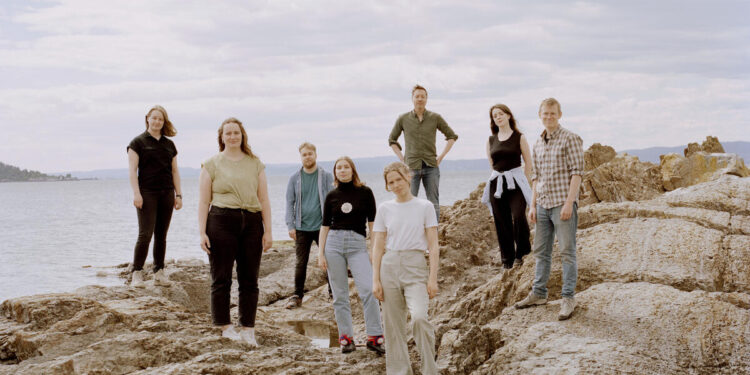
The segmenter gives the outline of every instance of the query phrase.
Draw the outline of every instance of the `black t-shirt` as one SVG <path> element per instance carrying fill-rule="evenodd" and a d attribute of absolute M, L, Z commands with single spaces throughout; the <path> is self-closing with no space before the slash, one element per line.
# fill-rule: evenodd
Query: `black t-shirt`
<path fill-rule="evenodd" d="M 355 187 L 351 181 L 347 183 L 339 183 L 338 187 L 328 193 L 325 200 L 324 206 L 323 221 L 322 225 L 327 226 L 332 229 L 352 230 L 366 237 L 366 228 L 367 222 L 374 222 L 376 211 L 376 204 L 374 196 L 370 188 L 366 186 Z"/>
<path fill-rule="evenodd" d="M 141 191 L 157 191 L 174 189 L 174 185 L 172 173 L 172 160 L 177 154 L 177 150 L 173 142 L 165 136 L 161 135 L 161 139 L 157 140 L 147 131 L 134 138 L 127 147 L 126 150 L 131 149 L 137 153 L 139 157 L 138 168 L 138 177 L 139 187 Z"/>
<path fill-rule="evenodd" d="M 500 142 L 495 134 L 489 137 L 490 147 L 490 154 L 493 164 L 493 169 L 499 172 L 502 172 L 521 166 L 521 154 L 520 141 L 521 133 L 514 131 L 508 139 Z"/>

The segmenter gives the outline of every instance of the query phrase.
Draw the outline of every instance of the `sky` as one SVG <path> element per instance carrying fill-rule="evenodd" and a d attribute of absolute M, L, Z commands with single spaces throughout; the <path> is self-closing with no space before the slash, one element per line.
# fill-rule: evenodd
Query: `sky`
<path fill-rule="evenodd" d="M 474 1 L 415 0 L 411 1 L 291 0 L 256 1 L 234 0 L 195 1 L 3 0 L 0 8 L 0 162 L 49 173 L 127 167 L 126 145 L 145 129 L 145 112 L 156 103 L 165 107 L 178 132 L 175 138 L 180 166 L 199 168 L 201 162 L 218 151 L 216 129 L 226 117 L 239 117 L 248 131 L 250 145 L 265 163 L 299 162 L 297 146 L 305 140 L 317 144 L 319 160 L 332 160 L 342 155 L 361 157 L 390 155 L 387 137 L 398 115 L 412 109 L 411 88 L 418 83 L 429 89 L 428 109 L 441 114 L 460 137 L 447 158 L 452 159 L 483 159 L 489 130 L 489 108 L 496 103 L 508 104 L 531 143 L 543 130 L 537 110 L 542 99 L 555 96 L 562 104 L 562 125 L 582 136 L 585 148 L 596 142 L 621 150 L 687 144 L 714 135 L 721 141 L 746 141 L 750 108 L 750 1 Z"/>

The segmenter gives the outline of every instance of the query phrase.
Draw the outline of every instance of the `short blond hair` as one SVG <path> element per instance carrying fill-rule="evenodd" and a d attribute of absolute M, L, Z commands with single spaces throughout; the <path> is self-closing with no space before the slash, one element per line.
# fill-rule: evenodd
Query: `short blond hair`
<path fill-rule="evenodd" d="M 305 141 L 307 142 L 302 143 L 298 148 L 298 151 L 301 152 L 303 148 L 308 148 L 315 152 L 317 152 L 316 148 L 312 143 Z"/>
<path fill-rule="evenodd" d="M 544 99 L 541 103 L 539 108 L 539 112 L 541 113 L 541 109 L 546 106 L 556 106 L 558 110 L 558 112 L 562 113 L 560 104 L 555 98 L 549 97 L 551 98 Z"/>
<path fill-rule="evenodd" d="M 385 183 L 385 187 L 386 191 L 390 191 L 388 187 L 387 176 L 390 172 L 396 172 L 406 181 L 411 185 L 411 173 L 408 167 L 403 162 L 397 161 L 389 164 L 384 168 L 383 175 Z"/>

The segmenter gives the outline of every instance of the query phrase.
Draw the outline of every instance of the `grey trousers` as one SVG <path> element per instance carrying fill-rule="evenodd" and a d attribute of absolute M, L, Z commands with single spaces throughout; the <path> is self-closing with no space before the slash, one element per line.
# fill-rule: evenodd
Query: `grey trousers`
<path fill-rule="evenodd" d="M 422 361 L 422 373 L 426 375 L 437 374 L 437 368 L 435 360 L 435 337 L 434 328 L 428 319 L 429 298 L 427 292 L 428 269 L 424 250 L 406 250 L 404 251 L 387 251 L 383 257 L 381 268 L 381 282 L 383 287 L 385 300 L 383 304 L 384 314 L 386 357 L 386 368 L 387 374 L 412 374 L 411 365 L 407 345 L 407 329 L 406 325 L 407 307 L 412 319 L 411 323 L 415 342 Z"/>

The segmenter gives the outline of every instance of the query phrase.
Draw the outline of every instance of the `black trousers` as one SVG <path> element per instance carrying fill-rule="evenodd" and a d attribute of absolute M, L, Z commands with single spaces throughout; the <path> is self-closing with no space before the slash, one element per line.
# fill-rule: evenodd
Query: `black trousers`
<path fill-rule="evenodd" d="M 245 210 L 211 207 L 207 218 L 206 231 L 211 245 L 209 258 L 212 283 L 211 288 L 211 311 L 214 325 L 226 325 L 231 324 L 230 315 L 230 294 L 232 282 L 232 271 L 236 262 L 236 267 L 239 295 L 239 318 L 241 326 L 254 327 L 259 293 L 258 284 L 258 276 L 262 253 L 262 239 L 264 232 L 261 212 L 250 212 Z"/>
<path fill-rule="evenodd" d="M 137 213 L 139 226 L 139 232 L 134 251 L 133 270 L 138 271 L 142 269 L 148 254 L 148 250 L 152 235 L 154 239 L 153 252 L 154 273 L 164 267 L 164 263 L 166 247 L 166 238 L 174 207 L 175 199 L 174 189 L 149 192 L 141 192 L 143 199 L 143 204 L 141 209 L 137 209 Z"/>
<path fill-rule="evenodd" d="M 530 246 L 529 227 L 525 215 L 527 203 L 519 186 L 512 190 L 508 190 L 506 180 L 501 176 L 490 183 L 490 198 L 498 241 L 501 253 L 502 262 L 506 266 L 512 266 L 515 259 L 521 259 L 526 255 L 530 253 Z M 502 180 L 503 193 L 499 199 L 494 197 L 497 187 L 498 180 Z"/>
<path fill-rule="evenodd" d="M 304 289 L 306 278 L 307 267 L 311 248 L 313 241 L 319 246 L 319 231 L 304 231 L 296 230 L 295 250 L 296 254 L 295 280 L 295 290 L 294 294 L 301 298 L 304 296 Z M 329 294 L 330 296 L 331 294 L 330 282 L 328 286 Z"/>

